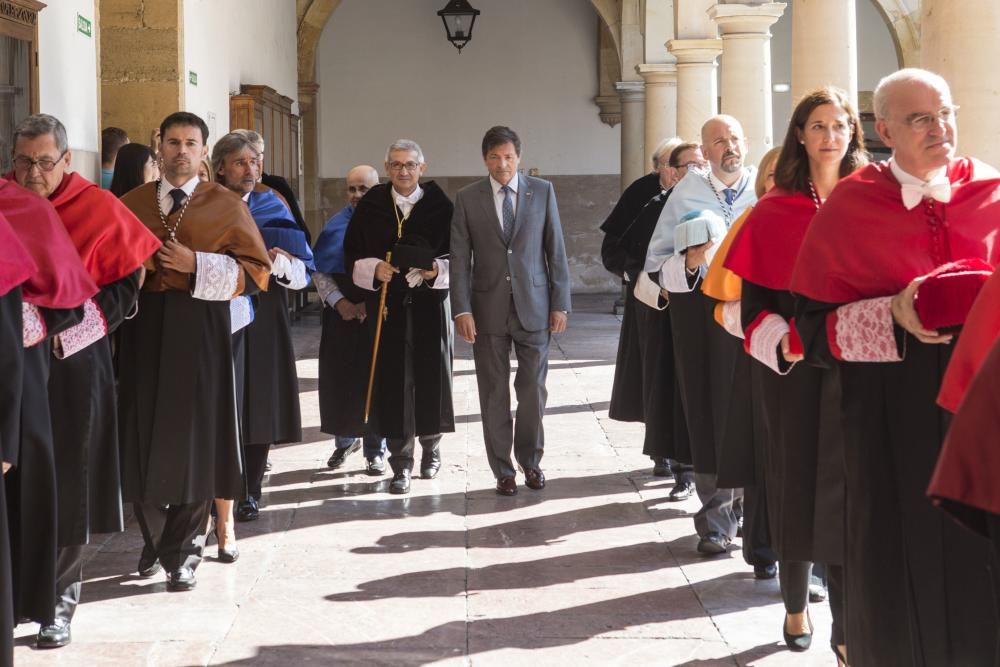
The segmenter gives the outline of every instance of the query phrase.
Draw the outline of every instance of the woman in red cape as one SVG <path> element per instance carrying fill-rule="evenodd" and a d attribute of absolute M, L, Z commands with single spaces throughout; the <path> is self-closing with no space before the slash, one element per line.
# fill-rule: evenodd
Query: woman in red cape
<path fill-rule="evenodd" d="M 843 91 L 827 87 L 808 93 L 795 108 L 775 173 L 775 188 L 757 203 L 730 249 L 724 265 L 742 278 L 741 318 L 746 351 L 769 370 L 763 369 L 760 395 L 767 415 L 768 435 L 764 469 L 771 542 L 780 559 L 780 583 L 786 611 L 783 633 L 790 650 L 805 650 L 811 644 L 812 624 L 806 610 L 812 562 L 826 563 L 833 623 L 831 644 L 841 663 L 847 663 L 844 608 L 843 447 L 839 419 L 839 382 L 836 371 L 798 363 L 803 357 L 794 322 L 794 301 L 789 289 L 797 254 L 813 216 L 841 178 L 867 163 L 862 128 L 857 114 Z"/>

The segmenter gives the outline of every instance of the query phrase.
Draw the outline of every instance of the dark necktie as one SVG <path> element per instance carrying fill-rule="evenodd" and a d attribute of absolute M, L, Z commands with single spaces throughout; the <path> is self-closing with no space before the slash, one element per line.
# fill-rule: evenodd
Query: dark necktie
<path fill-rule="evenodd" d="M 182 208 L 184 200 L 186 199 L 186 194 L 181 188 L 174 188 L 169 193 L 174 202 L 168 215 L 172 215 Z"/>
<path fill-rule="evenodd" d="M 736 198 L 736 190 L 729 188 L 723 189 L 723 191 L 727 205 L 732 206 Z"/>
<path fill-rule="evenodd" d="M 505 184 L 501 189 L 504 194 L 504 198 L 502 206 L 502 229 L 505 242 L 509 244 L 512 236 L 514 217 L 514 212 L 511 194 L 511 189 Z"/>

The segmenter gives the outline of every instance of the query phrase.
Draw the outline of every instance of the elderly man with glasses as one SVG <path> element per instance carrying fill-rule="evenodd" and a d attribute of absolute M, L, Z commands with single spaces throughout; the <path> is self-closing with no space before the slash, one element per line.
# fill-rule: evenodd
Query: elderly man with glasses
<path fill-rule="evenodd" d="M 806 361 L 836 367 L 840 373 L 846 468 L 846 579 L 848 651 L 851 665 L 994 665 L 1000 620 L 990 595 L 990 549 L 987 540 L 964 529 L 934 507 L 926 492 L 950 420 L 934 402 L 953 348 L 950 344 L 982 282 L 1000 260 L 1000 245 L 996 244 L 1000 175 L 990 166 L 970 158 L 956 158 L 956 109 L 946 80 L 921 69 L 904 69 L 885 77 L 874 90 L 876 131 L 893 152 L 892 159 L 869 165 L 842 180 L 814 216 L 796 260 L 790 290 L 802 297 L 794 323 L 805 347 Z"/>
<path fill-rule="evenodd" d="M 375 348 L 371 363 L 369 386 L 355 388 L 370 395 L 371 405 L 365 416 L 372 431 L 386 437 L 393 475 L 388 492 L 399 494 L 409 493 L 415 441 L 418 437 L 422 447 L 420 470 L 423 479 L 435 478 L 441 466 L 439 446 L 442 432 L 454 432 L 454 412 L 452 402 L 452 328 L 449 303 L 449 240 L 453 203 L 434 181 L 419 182 L 426 168 L 422 151 L 416 142 L 400 139 L 389 146 L 384 164 L 390 183 L 373 186 L 359 202 L 346 231 L 344 245 L 347 272 L 358 287 L 368 291 L 366 321 L 374 333 Z"/>

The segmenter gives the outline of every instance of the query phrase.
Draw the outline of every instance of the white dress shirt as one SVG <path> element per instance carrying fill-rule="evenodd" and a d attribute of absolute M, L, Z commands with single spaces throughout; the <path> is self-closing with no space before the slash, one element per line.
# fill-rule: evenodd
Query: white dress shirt
<path fill-rule="evenodd" d="M 418 183 L 415 190 L 410 195 L 406 196 L 398 193 L 394 187 L 391 189 L 394 201 L 403 213 L 404 218 L 408 216 L 417 202 L 421 200 L 424 195 L 424 192 Z"/>
<path fill-rule="evenodd" d="M 503 206 L 505 195 L 502 189 L 503 185 L 498 182 L 490 175 L 489 179 L 494 197 L 495 208 L 497 213 L 497 218 L 502 231 L 503 225 Z M 517 197 L 519 181 L 518 173 L 516 171 L 511 179 L 506 185 L 511 191 L 511 199 L 515 218 L 517 210 Z"/>
<path fill-rule="evenodd" d="M 174 201 L 170 193 L 176 187 L 167 182 L 164 178 L 161 183 L 160 192 L 160 207 L 163 215 L 167 216 L 173 207 Z M 200 181 L 197 175 L 179 187 L 184 191 L 187 198 L 191 198 L 190 197 Z"/>

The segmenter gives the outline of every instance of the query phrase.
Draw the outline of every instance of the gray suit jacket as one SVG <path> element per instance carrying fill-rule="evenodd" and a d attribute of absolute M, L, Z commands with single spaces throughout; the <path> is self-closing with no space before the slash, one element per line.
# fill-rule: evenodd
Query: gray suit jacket
<path fill-rule="evenodd" d="M 548 181 L 519 174 L 516 212 L 510 247 L 505 244 L 489 177 L 471 184 L 458 192 L 451 224 L 450 259 L 450 295 L 453 314 L 472 312 L 478 333 L 490 335 L 502 335 L 508 332 L 506 324 L 512 293 L 515 308 L 522 327 L 528 331 L 539 331 L 549 328 L 549 311 L 570 311 L 570 279 L 564 241 L 553 186 Z"/>

